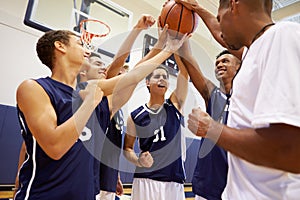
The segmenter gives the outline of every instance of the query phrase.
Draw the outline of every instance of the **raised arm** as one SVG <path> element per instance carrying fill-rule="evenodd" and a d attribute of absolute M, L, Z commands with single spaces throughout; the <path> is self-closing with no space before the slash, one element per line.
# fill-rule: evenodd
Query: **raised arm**
<path fill-rule="evenodd" d="M 216 17 L 211 13 L 200 5 L 197 0 L 175 0 L 175 2 L 183 4 L 186 7 L 191 10 L 195 11 L 201 18 L 217 42 L 218 42 L 224 47 L 226 47 L 226 45 L 221 37 L 221 31 L 220 26 L 218 22 Z"/>
<path fill-rule="evenodd" d="M 150 27 L 155 23 L 155 19 L 152 16 L 148 15 L 142 15 L 142 16 L 134 27 L 124 41 L 121 46 L 117 53 L 114 57 L 113 61 L 110 65 L 107 70 L 107 78 L 111 78 L 119 74 L 120 69 L 124 64 L 136 39 L 141 32 L 141 31 L 146 29 Z"/>
<path fill-rule="evenodd" d="M 78 139 L 90 116 L 97 104 L 101 101 L 103 93 L 99 87 L 95 84 L 89 84 L 86 89 L 81 92 L 83 99 L 84 99 L 82 104 L 72 117 L 71 117 L 61 125 L 57 125 L 57 116 L 55 111 L 48 96 L 42 87 L 34 80 L 26 80 L 17 88 L 17 103 L 19 108 L 25 117 L 28 127 L 39 144 L 48 156 L 55 160 L 60 159 L 72 146 Z"/>
<path fill-rule="evenodd" d="M 165 46 L 167 38 L 167 35 L 168 25 L 166 25 L 162 28 L 161 28 L 159 23 L 157 23 L 158 25 L 158 33 L 159 37 L 153 48 L 135 65 L 138 65 L 140 63 L 144 62 L 144 61 L 149 59 L 153 57 L 163 50 Z"/>
<path fill-rule="evenodd" d="M 135 68 L 145 61 L 151 59 L 163 50 L 165 46 L 167 38 L 167 30 L 168 26 L 167 25 L 162 29 L 164 30 L 159 30 L 159 36 L 160 36 L 156 44 L 155 45 L 146 56 L 141 59 L 136 65 Z M 129 74 L 124 74 L 119 76 L 110 78 L 105 80 L 91 80 L 87 82 L 98 82 L 98 84 L 101 88 L 104 93 L 104 96 L 110 96 L 110 99 L 112 99 L 111 96 L 118 82 L 126 75 L 128 75 Z"/>
<path fill-rule="evenodd" d="M 182 108 L 186 99 L 188 91 L 188 82 L 189 78 L 188 73 L 180 57 L 176 52 L 174 55 L 176 62 L 178 65 L 179 71 L 177 77 L 177 81 L 175 90 L 172 93 L 170 97 L 170 99 L 175 106 L 179 111 L 182 111 Z"/>
<path fill-rule="evenodd" d="M 179 50 L 179 54 L 183 63 L 187 70 L 189 75 L 190 75 L 192 82 L 195 87 L 199 92 L 203 98 L 206 104 L 206 106 L 208 105 L 208 101 L 210 97 L 210 95 L 215 86 L 212 81 L 211 81 L 204 76 L 197 62 L 193 56 L 192 55 L 191 49 L 188 41 L 187 40 Z"/>
<path fill-rule="evenodd" d="M 238 58 L 240 59 L 242 58 L 243 48 L 239 50 L 230 50 L 230 49 L 226 43 L 224 41 L 222 37 L 222 33 L 220 25 L 216 17 L 210 12 L 204 8 L 199 4 L 197 0 L 174 0 L 178 3 L 180 3 L 182 4 L 189 9 L 195 11 L 201 18 L 205 24 L 216 41 L 225 48 L 227 49 L 234 55 Z"/>
<path fill-rule="evenodd" d="M 112 112 L 112 117 L 115 112 L 121 108 L 128 100 L 131 96 L 137 84 L 155 69 L 159 65 L 175 52 L 182 44 L 190 36 L 184 35 L 180 40 L 176 39 L 172 39 L 168 37 L 168 39 L 166 43 L 166 47 L 159 53 L 153 57 L 143 62 L 138 64 L 129 72 L 126 74 L 114 78 L 119 78 L 119 80 L 114 88 L 112 99 L 112 104 L 111 108 Z M 102 89 L 106 85 L 100 86 Z"/>

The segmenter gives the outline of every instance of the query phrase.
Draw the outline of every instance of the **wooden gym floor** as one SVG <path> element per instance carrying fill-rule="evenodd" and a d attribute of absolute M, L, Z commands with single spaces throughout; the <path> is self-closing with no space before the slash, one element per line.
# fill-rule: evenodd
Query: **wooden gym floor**
<path fill-rule="evenodd" d="M 1 189 L 0 194 L 0 199 L 13 199 L 13 191 L 11 189 L 14 187 L 12 186 L 4 186 L 6 187 L 2 187 L 0 188 L 5 188 L 3 189 L 5 190 Z M 190 184 L 186 184 L 185 187 L 185 192 L 187 197 L 186 200 L 194 200 L 194 196 L 192 192 L 192 188 Z M 124 194 L 129 195 L 131 194 L 131 185 L 124 185 Z"/>

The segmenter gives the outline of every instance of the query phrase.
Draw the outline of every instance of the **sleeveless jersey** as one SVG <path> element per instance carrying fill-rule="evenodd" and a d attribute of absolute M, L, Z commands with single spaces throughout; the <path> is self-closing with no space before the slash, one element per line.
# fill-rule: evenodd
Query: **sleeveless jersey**
<path fill-rule="evenodd" d="M 137 167 L 134 176 L 136 178 L 148 178 L 159 181 L 171 181 L 179 183 L 184 183 L 185 177 L 184 164 L 182 158 L 182 143 L 184 139 L 181 130 L 181 125 L 183 125 L 183 117 L 168 98 L 163 105 L 156 111 L 151 110 L 145 105 L 141 106 L 132 112 L 131 116 L 135 124 L 137 137 L 139 138 L 139 145 L 142 152 L 149 151 L 154 159 L 153 165 L 149 168 Z"/>
<path fill-rule="evenodd" d="M 104 141 L 101 160 L 100 171 L 100 190 L 111 192 L 116 192 L 116 187 L 118 178 L 119 166 L 119 160 L 121 152 L 122 144 L 122 133 L 123 119 L 123 115 L 122 110 L 119 110 L 115 115 L 111 121 L 111 123 L 106 134 L 106 137 Z"/>
<path fill-rule="evenodd" d="M 104 142 L 106 137 L 105 135 L 110 124 L 110 114 L 108 100 L 106 96 L 104 96 L 101 101 L 99 105 L 95 108 L 95 112 L 93 112 L 86 125 L 80 137 L 80 139 L 85 142 L 84 143 L 85 146 L 94 157 L 95 158 L 94 167 L 95 190 L 95 194 L 98 194 L 100 190 L 101 177 L 100 174 L 100 164 L 103 147 Z M 77 86 L 78 89 L 83 89 L 87 86 L 87 82 L 82 82 L 84 83 L 78 83 Z M 93 137 L 92 141 L 88 138 Z M 107 182 L 103 178 L 103 182 Z"/>
<path fill-rule="evenodd" d="M 93 169 L 94 159 L 82 142 L 79 138 L 63 157 L 58 160 L 54 160 L 47 155 L 36 141 L 27 125 L 26 121 L 23 114 L 19 108 L 18 109 L 19 118 L 21 125 L 22 133 L 26 146 L 28 157 L 21 167 L 20 172 L 19 179 L 21 187 L 17 193 L 15 200 L 32 199 L 36 199 L 51 200 L 55 199 L 60 200 L 69 199 L 90 200 L 95 198 L 94 183 L 94 176 Z M 74 91 L 71 87 L 47 77 L 48 78 L 41 78 L 36 80 L 43 88 L 48 95 L 55 110 L 57 117 L 57 125 L 60 125 L 66 121 L 72 116 L 76 109 L 76 101 L 81 101 L 77 91 Z"/>
<path fill-rule="evenodd" d="M 207 139 L 202 139 L 200 145 L 199 154 L 197 158 L 197 163 L 195 168 L 193 177 L 192 182 L 192 188 L 194 193 L 198 195 L 207 199 L 214 200 L 221 199 L 221 195 L 226 185 L 227 177 L 228 166 L 227 159 L 227 152 L 223 149 L 214 144 L 211 140 Z M 208 104 L 207 113 L 215 120 L 226 124 L 227 120 L 228 113 L 229 99 L 226 95 L 221 92 L 219 88 L 215 87 L 211 94 Z M 203 157 L 205 155 L 201 155 L 201 148 L 212 148 L 208 154 Z"/>

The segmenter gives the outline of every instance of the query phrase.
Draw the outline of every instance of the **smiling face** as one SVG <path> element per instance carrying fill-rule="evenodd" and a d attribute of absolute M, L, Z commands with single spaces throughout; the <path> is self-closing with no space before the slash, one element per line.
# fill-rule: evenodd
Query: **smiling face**
<path fill-rule="evenodd" d="M 169 84 L 169 75 L 165 68 L 156 68 L 152 73 L 146 80 L 146 84 L 151 94 L 158 93 L 156 94 L 164 95 L 168 88 Z"/>
<path fill-rule="evenodd" d="M 217 79 L 225 84 L 229 81 L 231 82 L 239 67 L 240 63 L 238 59 L 234 56 L 231 54 L 223 54 L 216 59 L 215 66 L 215 75 Z"/>
<path fill-rule="evenodd" d="M 100 58 L 96 56 L 93 56 L 89 58 L 89 68 L 87 69 L 86 74 L 87 80 L 96 79 L 101 79 L 106 78 L 106 67 L 104 62 Z"/>

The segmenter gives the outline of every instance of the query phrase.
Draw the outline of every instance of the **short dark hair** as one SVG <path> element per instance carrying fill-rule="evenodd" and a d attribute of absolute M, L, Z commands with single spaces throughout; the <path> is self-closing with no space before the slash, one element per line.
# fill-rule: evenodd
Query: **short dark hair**
<path fill-rule="evenodd" d="M 45 33 L 38 41 L 36 45 L 36 51 L 39 58 L 43 64 L 44 64 L 52 70 L 54 61 L 56 60 L 54 53 L 55 46 L 54 45 L 55 41 L 59 41 L 66 45 L 69 45 L 69 41 L 71 36 L 74 35 L 75 37 L 75 33 L 72 32 L 67 30 L 50 30 Z"/>
<path fill-rule="evenodd" d="M 166 71 L 167 73 L 167 78 L 169 78 L 169 72 L 167 68 L 163 65 L 162 64 L 160 65 L 153 70 L 154 71 L 158 69 L 162 69 Z M 150 79 L 153 74 L 153 72 L 150 73 L 150 74 L 146 76 L 146 80 L 150 80 Z"/>
<path fill-rule="evenodd" d="M 228 54 L 229 54 L 233 55 L 226 49 L 224 50 L 217 55 L 216 58 L 217 59 L 223 55 Z"/>
<path fill-rule="evenodd" d="M 153 74 L 153 71 L 157 70 L 158 69 L 162 69 L 166 71 L 167 73 L 167 78 L 169 78 L 169 72 L 167 68 L 163 65 L 162 64 L 160 65 L 154 69 L 150 74 L 146 76 L 146 80 L 149 81 Z M 147 86 L 148 91 L 150 92 L 150 88 Z"/>
<path fill-rule="evenodd" d="M 226 49 L 222 51 L 216 56 L 216 60 L 217 59 L 222 56 L 227 54 L 232 55 L 235 59 L 236 64 L 239 65 L 241 64 L 241 60 L 234 55 L 229 51 Z"/>
<path fill-rule="evenodd" d="M 93 52 L 91 52 L 89 57 L 96 57 L 101 58 L 101 55 L 97 53 Z"/>

